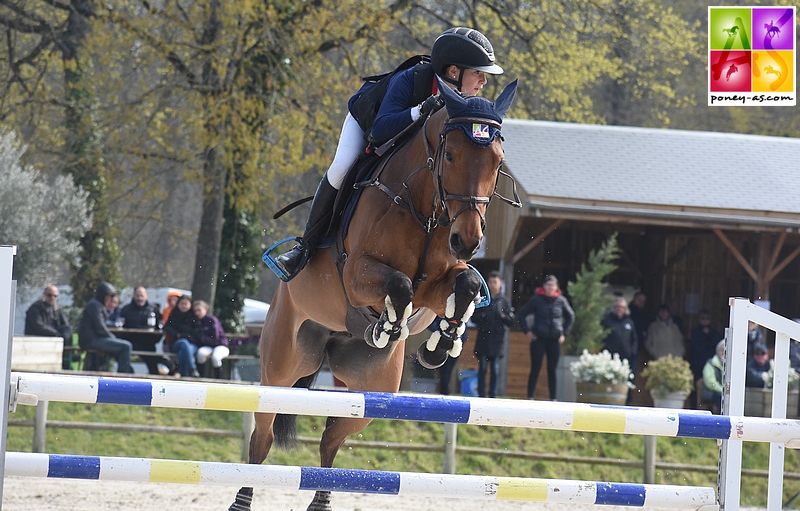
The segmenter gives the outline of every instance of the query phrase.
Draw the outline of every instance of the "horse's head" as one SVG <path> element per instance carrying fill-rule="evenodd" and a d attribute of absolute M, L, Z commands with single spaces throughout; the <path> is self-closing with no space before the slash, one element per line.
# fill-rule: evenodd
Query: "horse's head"
<path fill-rule="evenodd" d="M 491 199 L 496 193 L 496 188 L 504 158 L 500 129 L 504 115 L 510 106 L 515 94 L 518 82 L 516 80 L 507 86 L 494 103 L 479 97 L 463 98 L 440 81 L 439 88 L 445 101 L 448 116 L 444 120 L 434 161 L 434 170 L 441 211 L 437 219 L 440 226 L 450 225 L 449 252 L 459 260 L 470 260 L 479 249 L 485 225 L 485 213 Z M 513 205 L 518 206 L 520 201 L 511 201 L 499 195 L 497 196 Z"/>

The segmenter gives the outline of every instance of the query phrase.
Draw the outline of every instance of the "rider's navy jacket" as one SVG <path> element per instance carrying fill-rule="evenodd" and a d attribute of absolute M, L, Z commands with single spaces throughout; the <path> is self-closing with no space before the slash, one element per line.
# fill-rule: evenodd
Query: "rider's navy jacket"
<path fill-rule="evenodd" d="M 414 67 L 395 73 L 389 81 L 386 93 L 379 109 L 372 128 L 372 135 L 374 140 L 381 142 L 389 140 L 412 123 L 411 108 L 417 104 L 411 104 L 414 91 Z M 357 94 L 348 101 L 349 106 Z M 368 83 L 361 88 L 372 85 Z"/>

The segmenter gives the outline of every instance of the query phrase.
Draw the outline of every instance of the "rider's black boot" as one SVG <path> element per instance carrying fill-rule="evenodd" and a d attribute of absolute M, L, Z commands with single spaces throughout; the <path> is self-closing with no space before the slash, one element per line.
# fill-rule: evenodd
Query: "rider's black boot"
<path fill-rule="evenodd" d="M 311 259 L 321 237 L 325 235 L 332 215 L 332 211 L 338 190 L 331 185 L 326 174 L 322 179 L 313 199 L 308 220 L 305 227 L 305 233 L 292 250 L 275 258 L 275 264 L 288 276 L 281 279 L 287 282 L 296 276 L 303 268 L 307 261 Z"/>

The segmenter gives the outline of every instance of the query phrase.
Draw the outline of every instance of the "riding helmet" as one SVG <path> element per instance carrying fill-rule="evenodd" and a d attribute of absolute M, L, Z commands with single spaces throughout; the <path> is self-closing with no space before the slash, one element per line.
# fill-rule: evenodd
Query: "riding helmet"
<path fill-rule="evenodd" d="M 480 32 L 471 28 L 457 27 L 446 30 L 434 42 L 431 53 L 432 66 L 439 76 L 443 76 L 446 66 L 455 65 L 461 68 L 473 69 L 491 74 L 503 74 L 503 69 L 495 63 L 495 57 L 492 45 L 486 37 Z"/>

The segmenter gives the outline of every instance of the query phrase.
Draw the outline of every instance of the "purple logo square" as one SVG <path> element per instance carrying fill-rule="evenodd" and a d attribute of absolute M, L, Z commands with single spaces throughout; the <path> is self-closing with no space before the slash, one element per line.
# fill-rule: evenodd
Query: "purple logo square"
<path fill-rule="evenodd" d="M 752 8 L 752 49 L 777 50 L 794 50 L 794 10 L 790 7 L 772 7 L 768 8 Z"/>

